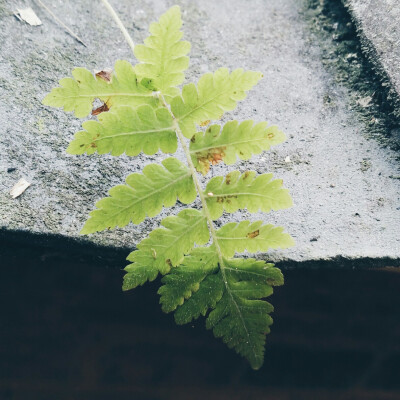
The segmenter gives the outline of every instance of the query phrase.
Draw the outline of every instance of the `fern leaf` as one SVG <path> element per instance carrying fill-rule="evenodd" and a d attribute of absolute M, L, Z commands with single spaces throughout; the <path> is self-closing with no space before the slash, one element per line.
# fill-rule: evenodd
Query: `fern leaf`
<path fill-rule="evenodd" d="M 197 85 L 189 84 L 184 86 L 182 92 L 182 96 L 177 96 L 171 100 L 171 109 L 176 118 L 178 119 L 179 125 L 185 137 L 190 138 L 196 133 L 196 125 L 200 125 L 205 121 L 216 119 L 220 119 L 225 112 L 233 110 L 238 102 L 246 97 L 246 92 L 250 90 L 262 77 L 262 73 L 251 71 L 244 71 L 241 69 L 236 69 L 231 74 L 227 68 L 220 68 L 214 74 L 208 73 L 202 76 Z"/>
<path fill-rule="evenodd" d="M 110 197 L 105 198 L 96 203 L 97 209 L 90 213 L 90 217 L 83 227 L 81 234 L 88 234 L 108 229 L 115 228 L 116 226 L 123 227 L 131 222 L 138 224 L 144 220 L 146 216 L 153 217 L 160 213 L 163 207 L 170 207 L 176 204 L 177 198 L 183 203 L 188 204 L 194 201 L 197 195 L 191 174 L 189 168 L 176 159 L 171 157 L 162 161 L 162 166 L 157 164 L 151 164 L 144 167 L 143 174 L 135 173 L 128 176 L 126 180 L 126 185 L 119 185 L 112 188 L 109 192 Z"/>
<path fill-rule="evenodd" d="M 144 283 L 143 279 L 149 276 L 155 278 L 159 272 L 164 275 L 170 271 L 171 267 L 175 267 L 182 263 L 185 254 L 188 254 L 193 248 L 195 244 L 202 245 L 206 244 L 209 240 L 209 232 L 206 219 L 201 211 L 193 209 L 185 209 L 176 216 L 171 216 L 164 218 L 161 223 L 162 228 L 157 228 L 150 233 L 149 237 L 141 241 L 138 246 L 138 250 L 131 252 L 127 259 L 133 263 L 124 268 L 128 273 L 126 274 L 123 289 L 126 290 L 136 287 L 138 281 Z M 147 268 L 149 272 L 145 273 Z"/>
<path fill-rule="evenodd" d="M 294 242 L 290 235 L 286 233 L 283 233 L 283 228 L 270 225 L 262 225 L 262 221 L 257 221 L 252 223 L 249 221 L 242 221 L 238 223 L 233 222 L 226 224 L 217 230 L 216 234 L 222 254 L 226 257 L 233 257 L 236 252 L 242 252 L 246 250 L 251 253 L 255 253 L 259 251 L 266 251 L 270 249 L 282 248 L 283 249 L 293 246 Z"/>
<path fill-rule="evenodd" d="M 191 157 L 196 169 L 204 175 L 210 170 L 210 164 L 216 164 L 223 160 L 228 165 L 234 164 L 238 158 L 242 160 L 249 160 L 253 154 L 259 154 L 263 151 L 269 150 L 270 147 L 284 142 L 286 138 L 284 133 L 275 126 L 268 126 L 267 122 L 262 122 L 255 124 L 250 120 L 239 123 L 236 121 L 231 121 L 225 124 L 221 129 L 221 125 L 212 125 L 204 132 L 197 132 L 191 140 L 190 147 Z"/>
<path fill-rule="evenodd" d="M 191 254 L 185 257 L 181 265 L 171 270 L 171 272 L 162 279 L 163 286 L 161 286 L 158 292 L 161 295 L 160 300 L 164 312 L 169 312 L 173 311 L 194 293 L 198 291 L 200 284 L 208 274 L 215 272 L 218 268 L 218 259 L 214 248 L 209 247 L 207 248 L 197 248 L 192 251 Z"/>
<path fill-rule="evenodd" d="M 116 107 L 109 112 L 103 113 L 98 116 L 99 121 L 87 121 L 82 124 L 85 130 L 77 133 L 67 149 L 68 154 L 81 154 L 86 153 L 90 155 L 96 152 L 100 154 L 110 153 L 114 156 L 118 156 L 125 152 L 128 156 L 135 156 L 142 152 L 149 155 L 154 154 L 160 150 L 165 153 L 174 153 L 177 148 L 177 141 L 176 134 L 172 125 L 172 119 L 168 111 L 164 108 L 155 109 L 148 105 L 142 105 L 135 109 L 131 107 L 125 106 Z"/>
<path fill-rule="evenodd" d="M 213 178 L 208 183 L 204 193 L 211 216 L 215 220 L 221 216 L 224 210 L 231 213 L 241 209 L 247 208 L 249 212 L 255 213 L 259 210 L 266 212 L 288 208 L 292 206 L 292 200 L 287 189 L 282 189 L 282 180 L 272 180 L 272 174 L 263 174 L 257 176 L 255 171 L 247 171 L 242 174 L 238 171 L 233 171 L 226 175 L 225 179 L 221 176 Z"/>
<path fill-rule="evenodd" d="M 182 83 L 184 79 L 183 71 L 186 70 L 189 64 L 189 59 L 186 55 L 190 52 L 190 43 L 186 41 L 181 41 L 183 34 L 180 30 L 182 25 L 180 9 L 179 6 L 174 6 L 161 16 L 158 22 L 150 25 L 150 30 L 151 36 L 144 40 L 144 45 L 136 45 L 134 51 L 135 57 L 142 63 L 135 66 L 135 71 L 140 75 L 150 80 L 153 88 L 162 92 L 167 98 L 178 95 L 179 91 L 176 87 Z M 149 80 L 146 84 L 150 84 Z"/>
<path fill-rule="evenodd" d="M 285 136 L 277 127 L 251 121 L 237 122 L 209 126 L 205 132 L 197 132 L 197 127 L 204 127 L 233 109 L 262 77 L 262 73 L 237 69 L 231 72 L 226 67 L 202 76 L 196 84 L 187 84 L 180 90 L 189 61 L 190 43 L 182 40 L 182 21 L 179 7 L 175 5 L 150 26 L 150 36 L 133 50 L 139 62 L 134 68 L 128 61 L 116 61 L 114 71 L 104 70 L 94 74 L 83 68 L 74 68 L 71 78 L 65 78 L 43 99 L 43 104 L 74 112 L 77 117 L 98 116 L 97 120 L 84 121 L 82 131 L 76 133 L 67 150 L 71 154 L 103 154 L 136 156 L 141 153 L 152 155 L 158 152 L 175 153 L 180 140 L 188 166 L 173 157 L 144 167 L 143 172 L 129 175 L 125 184 L 110 188 L 109 196 L 97 202 L 81 232 L 87 234 L 143 221 L 160 213 L 164 207 L 174 206 L 179 201 L 188 205 L 200 195 L 202 211 L 189 208 L 163 219 L 160 227 L 152 231 L 127 258 L 131 262 L 125 269 L 123 290 L 129 290 L 164 275 L 159 292 L 163 312 L 173 312 L 178 324 L 188 323 L 201 315 L 206 316 L 206 327 L 229 346 L 248 359 L 254 369 L 258 369 L 263 361 L 265 338 L 271 324 L 272 305 L 262 299 L 272 295 L 273 286 L 284 284 L 281 272 L 271 264 L 253 259 L 233 259 L 234 253 L 266 251 L 272 248 L 287 248 L 294 244 L 293 239 L 279 227 L 263 225 L 262 221 L 229 223 L 216 230 L 212 223 L 224 213 L 245 209 L 251 212 L 277 210 L 291 207 L 292 199 L 280 180 L 272 180 L 272 174 L 257 175 L 255 171 L 235 172 L 211 179 L 203 193 L 194 167 L 205 176 L 211 166 L 223 161 L 230 166 L 238 159 L 245 160 L 285 140 Z M 109 4 L 109 10 L 126 36 L 126 32 Z M 100 100 L 103 104 L 93 110 L 94 100 Z M 190 141 L 189 152 L 182 134 Z"/>
<path fill-rule="evenodd" d="M 99 99 L 106 104 L 108 108 L 119 105 L 123 105 L 136 106 L 144 104 L 156 105 L 158 101 L 154 96 L 152 90 L 139 83 L 133 67 L 128 61 L 119 60 L 115 63 L 114 72 L 109 79 L 105 79 L 100 75 L 95 76 L 88 70 L 84 68 L 75 68 L 72 72 L 73 78 L 64 78 L 59 81 L 60 87 L 54 88 L 43 100 L 43 104 L 49 106 L 62 108 L 66 111 L 73 111 L 78 118 L 82 118 L 88 115 L 92 112 L 94 99 Z"/>
<path fill-rule="evenodd" d="M 272 305 L 260 299 L 267 297 L 273 293 L 272 286 L 283 284 L 283 277 L 280 271 L 269 264 L 251 259 L 231 259 L 224 261 L 225 265 L 226 289 L 221 299 L 206 320 L 206 327 L 213 330 L 215 336 L 222 338 L 229 348 L 234 348 L 238 353 L 247 358 L 254 369 L 260 368 L 263 363 L 265 340 L 265 335 L 270 332 L 269 327 L 273 321 L 269 314 L 273 311 Z"/>

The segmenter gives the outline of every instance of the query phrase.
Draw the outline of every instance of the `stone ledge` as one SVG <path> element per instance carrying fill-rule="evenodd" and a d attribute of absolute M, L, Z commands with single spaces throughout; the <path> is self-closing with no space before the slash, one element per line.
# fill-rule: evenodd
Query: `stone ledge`
<path fill-rule="evenodd" d="M 322 66 L 317 45 L 309 41 L 306 24 L 300 12 L 300 6 L 289 0 L 274 0 L 256 3 L 251 9 L 243 2 L 222 1 L 217 3 L 209 0 L 197 3 L 182 1 L 185 37 L 192 42 L 191 64 L 187 81 L 196 80 L 203 73 L 225 65 L 232 69 L 240 67 L 263 71 L 265 77 L 259 85 L 229 118 L 267 120 L 278 125 L 287 133 L 288 141 L 275 150 L 229 168 L 219 165 L 213 171 L 217 176 L 233 169 L 253 169 L 260 173 L 272 171 L 277 178 L 282 178 L 294 197 L 295 205 L 292 209 L 267 215 L 240 213 L 224 217 L 223 222 L 244 218 L 263 219 L 283 226 L 296 238 L 297 247 L 286 251 L 260 255 L 268 260 L 296 263 L 336 260 L 393 260 L 392 265 L 400 259 L 400 242 L 398 231 L 400 225 L 398 165 L 395 152 L 381 147 L 374 141 L 365 139 L 362 134 L 364 127 L 349 106 L 348 94 Z M 92 235 L 84 239 L 79 236 L 79 230 L 96 201 L 105 195 L 110 187 L 123 181 L 129 173 L 140 171 L 145 164 L 160 161 L 163 156 L 113 158 L 109 156 L 72 157 L 65 154 L 66 145 L 81 125 L 72 115 L 40 105 L 43 96 L 76 66 L 85 66 L 91 70 L 112 66 L 116 59 L 133 59 L 118 30 L 101 7 L 89 9 L 86 3 L 78 1 L 72 6 L 69 2 L 55 4 L 54 9 L 89 45 L 85 48 L 74 41 L 40 9 L 35 9 L 43 23 L 41 27 L 31 27 L 16 20 L 9 5 L 1 11 L 0 86 L 0 228 L 10 235 L 19 231 L 34 235 L 64 238 L 68 240 L 123 250 L 134 247 L 165 215 L 178 212 L 179 206 L 165 212 L 157 219 L 147 220 L 140 225 Z M 167 8 L 163 1 L 141 1 L 135 3 L 125 0 L 118 3 L 118 11 L 137 43 L 146 37 L 149 22 L 153 21 Z M 22 196 L 14 200 L 7 193 L 22 176 L 33 183 Z"/>

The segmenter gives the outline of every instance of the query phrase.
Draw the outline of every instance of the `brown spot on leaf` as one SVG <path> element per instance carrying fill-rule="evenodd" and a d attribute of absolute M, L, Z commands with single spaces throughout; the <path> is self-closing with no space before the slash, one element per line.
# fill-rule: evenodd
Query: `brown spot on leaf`
<path fill-rule="evenodd" d="M 210 154 L 208 158 L 212 165 L 215 165 L 222 161 L 224 154 L 223 152 L 219 153 L 216 153 Z"/>
<path fill-rule="evenodd" d="M 172 263 L 170 259 L 167 259 L 166 262 L 170 267 L 172 267 Z"/>
<path fill-rule="evenodd" d="M 95 148 L 97 148 L 97 144 L 93 142 L 90 144 L 90 147 Z"/>
<path fill-rule="evenodd" d="M 245 171 L 245 173 L 243 175 L 243 180 L 247 179 L 249 177 L 250 173 L 250 171 Z"/>
<path fill-rule="evenodd" d="M 197 160 L 199 164 L 199 166 L 198 170 L 204 175 L 206 175 L 210 168 L 210 164 L 215 165 L 222 161 L 225 155 L 224 151 L 225 147 L 221 147 L 219 148 L 215 148 L 208 150 L 210 151 L 198 152 L 196 155 Z"/>
<path fill-rule="evenodd" d="M 200 172 L 204 175 L 206 175 L 208 172 L 210 168 L 210 165 L 208 159 L 204 157 L 199 157 L 198 160 L 197 159 L 199 165 L 197 169 L 198 169 L 199 173 Z"/>
<path fill-rule="evenodd" d="M 192 143 L 195 143 L 196 139 L 194 134 L 190 140 Z"/>
<path fill-rule="evenodd" d="M 109 108 L 107 104 L 105 102 L 104 104 L 97 108 L 93 110 L 92 111 L 92 115 L 95 116 L 101 114 L 102 112 L 106 112 L 109 111 Z"/>
<path fill-rule="evenodd" d="M 232 201 L 231 199 L 237 198 L 237 195 L 227 195 L 225 196 L 218 196 L 216 201 L 218 202 L 216 203 L 221 203 L 227 202 L 229 205 Z"/>
<path fill-rule="evenodd" d="M 269 136 L 267 137 L 271 139 L 275 136 L 274 133 L 270 133 L 266 136 Z"/>
<path fill-rule="evenodd" d="M 206 120 L 201 122 L 200 121 L 200 125 L 199 123 L 200 127 L 208 126 L 206 125 L 210 124 L 211 121 L 210 120 Z"/>
<path fill-rule="evenodd" d="M 254 231 L 247 234 L 247 237 L 251 239 L 256 237 L 259 236 L 259 230 Z"/>
<path fill-rule="evenodd" d="M 231 174 L 227 174 L 225 181 L 226 185 L 229 185 L 231 182 Z"/>
<path fill-rule="evenodd" d="M 112 70 L 108 68 L 106 68 L 106 69 L 98 71 L 95 74 L 96 77 L 103 80 L 107 82 L 111 82 Z"/>

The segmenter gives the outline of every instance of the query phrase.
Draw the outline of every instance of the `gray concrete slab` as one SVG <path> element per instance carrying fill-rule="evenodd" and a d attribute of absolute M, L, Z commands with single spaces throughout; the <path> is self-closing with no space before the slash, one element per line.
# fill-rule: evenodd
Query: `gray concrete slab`
<path fill-rule="evenodd" d="M 377 73 L 381 74 L 385 84 L 389 84 L 391 89 L 391 99 L 396 109 L 397 116 L 400 117 L 400 13 L 400 3 L 396 0 L 342 0 L 345 5 L 348 9 L 356 26 L 362 42 L 362 47 L 364 52 L 368 57 L 376 69 Z"/>
<path fill-rule="evenodd" d="M 364 128 L 350 108 L 348 94 L 322 66 L 318 46 L 310 41 L 307 25 L 300 12 L 303 6 L 302 0 L 256 0 L 251 2 L 226 0 L 216 2 L 212 0 L 197 1 L 179 0 L 183 13 L 185 37 L 193 43 L 187 81 L 196 80 L 201 74 L 223 66 L 231 68 L 241 67 L 263 71 L 264 79 L 228 118 L 266 120 L 278 125 L 287 133 L 288 141 L 273 151 L 228 168 L 220 165 L 214 169 L 214 175 L 234 169 L 252 169 L 262 172 L 270 171 L 283 180 L 293 196 L 296 205 L 292 209 L 265 215 L 250 215 L 244 212 L 223 217 L 224 222 L 241 218 L 262 219 L 284 226 L 296 238 L 296 248 L 261 256 L 268 259 L 298 262 L 328 260 L 338 258 L 351 260 L 366 259 L 377 261 L 384 259 L 392 266 L 400 261 L 400 209 L 399 204 L 400 182 L 396 154 L 361 135 Z M 160 218 L 180 209 L 166 210 L 158 219 L 148 220 L 139 225 L 83 237 L 78 233 L 94 203 L 106 194 L 110 187 L 123 181 L 129 173 L 140 171 L 145 163 L 162 160 L 162 155 L 148 157 L 70 156 L 65 153 L 66 145 L 82 124 L 74 116 L 40 105 L 43 96 L 76 66 L 98 69 L 112 66 L 116 59 L 134 60 L 120 33 L 100 3 L 52 1 L 51 8 L 89 45 L 86 49 L 72 38 L 32 1 L 0 1 L 0 211 L 3 237 L 21 231 L 33 234 L 55 236 L 71 240 L 121 248 L 131 248 L 153 228 L 158 225 Z M 146 37 L 148 24 L 175 2 L 158 0 L 112 1 L 136 42 L 140 42 Z M 42 26 L 32 27 L 18 21 L 12 12 L 23 5 L 32 6 L 43 22 Z M 9 189 L 22 177 L 33 183 L 17 200 L 10 198 Z"/>

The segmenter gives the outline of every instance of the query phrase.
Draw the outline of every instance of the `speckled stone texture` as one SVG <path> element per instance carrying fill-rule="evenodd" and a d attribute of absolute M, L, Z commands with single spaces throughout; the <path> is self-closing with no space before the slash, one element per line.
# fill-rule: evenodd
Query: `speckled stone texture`
<path fill-rule="evenodd" d="M 348 94 L 322 66 L 317 44 L 311 40 L 301 11 L 304 5 L 302 0 L 256 0 L 251 2 L 226 0 L 179 1 L 183 14 L 185 38 L 192 42 L 191 61 L 186 82 L 196 81 L 201 74 L 225 66 L 231 69 L 239 67 L 263 71 L 264 79 L 235 110 L 224 118 L 267 120 L 280 126 L 288 135 L 287 142 L 270 152 L 228 168 L 220 165 L 213 169 L 214 176 L 233 169 L 254 169 L 260 173 L 273 172 L 277 178 L 282 178 L 292 194 L 295 204 L 292 209 L 268 214 L 251 215 L 245 212 L 223 216 L 222 222 L 235 221 L 241 218 L 262 219 L 285 227 L 297 242 L 296 248 L 261 255 L 264 259 L 296 262 L 330 260 L 369 261 L 397 266 L 400 259 L 400 227 L 398 154 L 363 136 L 364 127 L 349 106 Z M 150 157 L 70 156 L 65 153 L 66 145 L 82 124 L 72 115 L 40 105 L 44 95 L 76 66 L 84 66 L 92 70 L 112 66 L 116 59 L 126 59 L 135 62 L 117 27 L 99 2 L 53 0 L 49 5 L 89 46 L 84 47 L 73 39 L 33 1 L 0 1 L 0 225 L 3 240 L 22 230 L 27 233 L 27 240 L 35 240 L 44 236 L 119 248 L 134 248 L 136 243 L 158 225 L 161 218 L 179 211 L 181 206 L 166 210 L 158 217 L 138 225 L 81 238 L 79 231 L 96 201 L 105 196 L 109 188 L 123 181 L 129 173 L 140 171 L 146 163 L 159 162 L 165 156 L 160 154 Z M 149 0 L 111 1 L 137 44 L 146 37 L 148 25 L 175 2 L 171 1 Z M 17 20 L 13 14 L 14 9 L 31 5 L 43 22 L 42 26 L 32 27 Z M 23 195 L 14 200 L 8 195 L 9 189 L 22 177 L 33 183 Z M 331 102 L 323 102 L 327 95 Z"/>
<path fill-rule="evenodd" d="M 400 4 L 398 0 L 342 0 L 347 7 L 358 29 L 363 45 L 363 49 L 375 67 L 378 73 L 380 73 L 388 79 L 392 90 L 392 99 L 395 104 L 397 114 L 400 118 Z"/>

